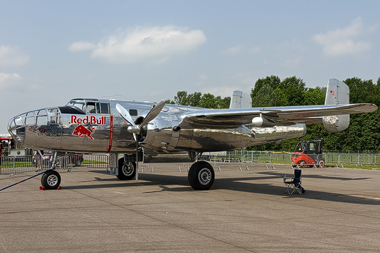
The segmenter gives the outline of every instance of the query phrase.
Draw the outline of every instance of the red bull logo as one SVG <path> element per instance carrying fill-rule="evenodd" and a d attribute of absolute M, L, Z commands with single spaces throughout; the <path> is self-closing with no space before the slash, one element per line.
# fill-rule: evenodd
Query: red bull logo
<path fill-rule="evenodd" d="M 82 125 L 78 125 L 74 130 L 72 134 L 72 135 L 76 135 L 83 138 L 85 136 L 87 136 L 89 139 L 94 140 L 94 138 L 90 135 L 94 134 L 95 130 L 94 126 L 93 128 L 92 126 L 92 131 L 91 131 Z"/>
<path fill-rule="evenodd" d="M 70 123 L 73 124 L 81 124 L 102 125 L 106 125 L 106 116 L 97 117 L 95 116 L 91 116 L 87 115 L 86 117 L 82 118 L 78 117 L 74 115 L 71 115 L 71 118 Z"/>

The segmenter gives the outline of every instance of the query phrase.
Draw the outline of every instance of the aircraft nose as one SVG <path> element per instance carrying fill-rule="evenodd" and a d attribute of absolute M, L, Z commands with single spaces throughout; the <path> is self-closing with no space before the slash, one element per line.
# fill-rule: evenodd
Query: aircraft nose
<path fill-rule="evenodd" d="M 25 129 L 26 125 L 25 124 L 26 114 L 21 114 L 14 117 L 9 121 L 8 126 L 8 131 L 13 138 L 17 143 L 21 145 L 24 143 L 25 137 Z"/>

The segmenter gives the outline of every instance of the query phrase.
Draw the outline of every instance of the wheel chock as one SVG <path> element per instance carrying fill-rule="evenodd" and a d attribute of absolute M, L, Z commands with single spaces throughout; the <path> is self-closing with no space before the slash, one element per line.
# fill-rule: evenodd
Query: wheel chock
<path fill-rule="evenodd" d="M 38 188 L 41 190 L 47 190 L 45 187 L 41 186 Z M 60 185 L 57 189 L 57 190 L 61 190 L 61 186 Z"/>

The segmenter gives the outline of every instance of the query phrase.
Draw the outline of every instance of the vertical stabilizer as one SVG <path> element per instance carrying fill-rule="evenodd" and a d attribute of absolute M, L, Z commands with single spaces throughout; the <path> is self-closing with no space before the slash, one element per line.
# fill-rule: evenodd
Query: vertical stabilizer
<path fill-rule="evenodd" d="M 325 101 L 325 105 L 349 104 L 349 87 L 344 83 L 336 79 L 330 79 L 327 85 L 326 96 Z M 350 122 L 350 115 L 345 115 L 323 116 L 323 124 L 326 130 L 330 132 L 339 132 L 345 130 L 349 126 Z"/>
<path fill-rule="evenodd" d="M 230 109 L 239 108 L 251 108 L 252 106 L 252 100 L 250 95 L 241 91 L 237 90 L 235 90 L 232 94 L 231 96 Z"/>

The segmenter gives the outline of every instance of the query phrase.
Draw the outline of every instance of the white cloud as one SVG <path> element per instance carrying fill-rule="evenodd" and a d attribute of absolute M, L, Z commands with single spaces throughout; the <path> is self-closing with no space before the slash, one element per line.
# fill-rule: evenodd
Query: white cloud
<path fill-rule="evenodd" d="M 73 52 L 92 50 L 90 57 L 104 59 L 110 62 L 117 63 L 126 63 L 139 61 L 162 62 L 174 55 L 188 52 L 195 49 L 202 44 L 206 42 L 206 38 L 202 30 L 198 30 L 186 31 L 188 29 L 171 26 L 166 26 L 162 27 L 139 27 L 110 36 L 95 44 L 85 41 L 81 41 L 73 43 L 69 46 L 69 50 Z"/>
<path fill-rule="evenodd" d="M 1 45 L 0 48 L 0 66 L 21 66 L 25 64 L 29 61 L 29 56 L 25 55 L 26 54 L 22 53 L 18 47 L 7 46 L 5 45 Z"/>
<path fill-rule="evenodd" d="M 97 46 L 89 42 L 84 41 L 80 41 L 78 42 L 73 43 L 68 47 L 69 51 L 74 52 L 85 51 L 89 50 L 97 48 L 95 47 Z"/>
<path fill-rule="evenodd" d="M 313 40 L 319 45 L 323 46 L 323 50 L 327 55 L 334 56 L 354 54 L 366 52 L 371 49 L 371 44 L 367 42 L 360 40 L 362 34 L 366 32 L 370 32 L 375 30 L 371 28 L 366 29 L 363 23 L 361 17 L 359 17 L 353 20 L 352 24 L 342 29 L 338 29 L 333 31 L 328 31 L 327 33 L 323 33 L 317 34 L 313 36 Z"/>
<path fill-rule="evenodd" d="M 223 54 L 230 55 L 228 56 L 233 56 L 240 55 L 241 54 L 243 49 L 242 46 L 239 45 L 231 48 L 230 48 L 223 52 Z"/>
<path fill-rule="evenodd" d="M 252 47 L 249 51 L 249 53 L 254 54 L 256 54 L 261 53 L 262 49 L 259 47 Z"/>
<path fill-rule="evenodd" d="M 10 74 L 6 73 L 0 73 L 0 90 L 2 90 L 11 86 L 19 81 L 23 79 L 21 76 L 15 73 Z"/>

